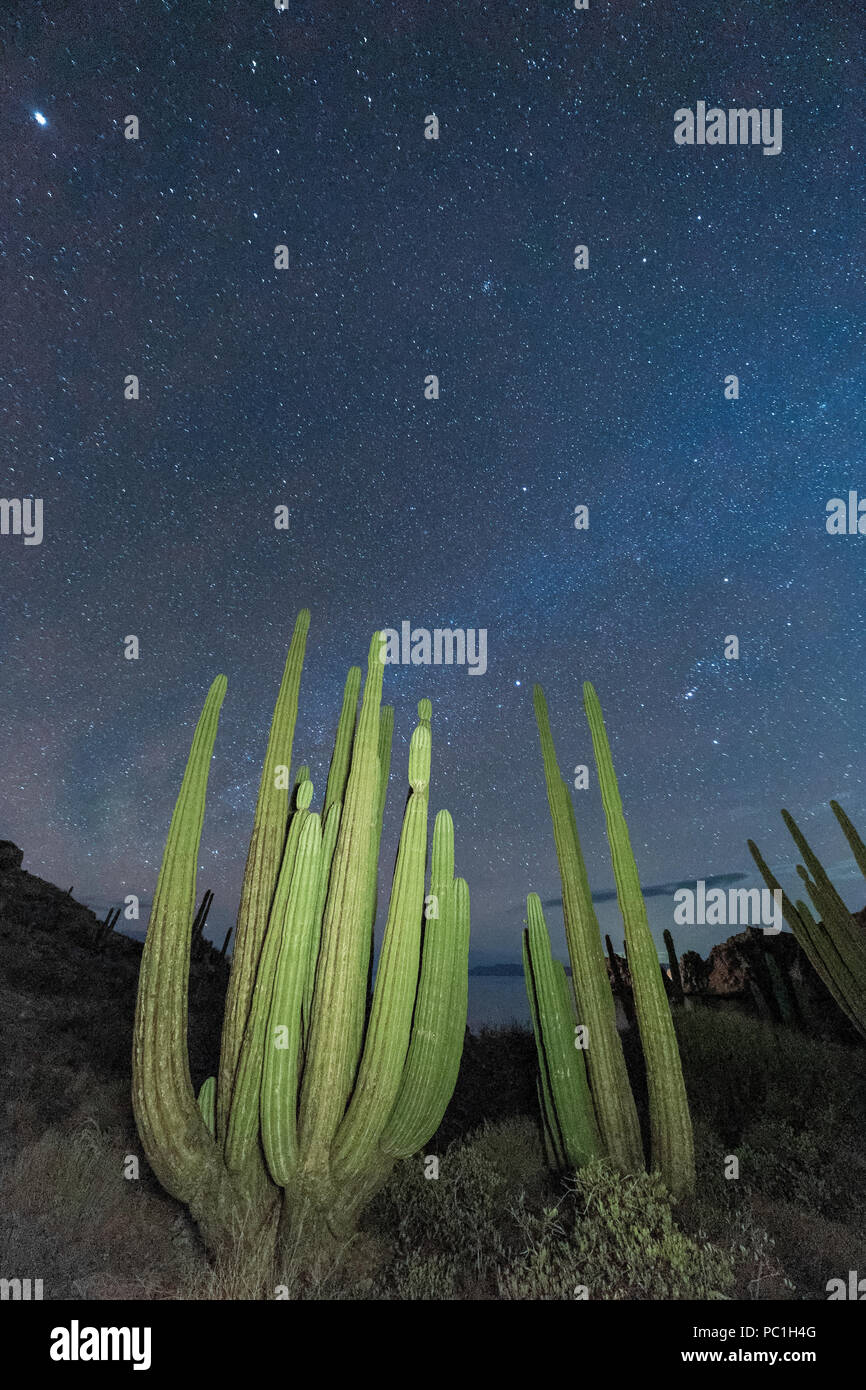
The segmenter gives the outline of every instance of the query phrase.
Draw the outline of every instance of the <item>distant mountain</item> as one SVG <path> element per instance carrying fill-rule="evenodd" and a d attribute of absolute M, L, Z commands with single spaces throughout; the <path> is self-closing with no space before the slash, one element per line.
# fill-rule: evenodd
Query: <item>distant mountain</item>
<path fill-rule="evenodd" d="M 523 977 L 524 971 L 522 963 L 502 963 L 491 965 L 481 965 L 473 967 L 469 970 L 469 976 Z M 567 975 L 572 974 L 570 965 L 565 965 Z"/>

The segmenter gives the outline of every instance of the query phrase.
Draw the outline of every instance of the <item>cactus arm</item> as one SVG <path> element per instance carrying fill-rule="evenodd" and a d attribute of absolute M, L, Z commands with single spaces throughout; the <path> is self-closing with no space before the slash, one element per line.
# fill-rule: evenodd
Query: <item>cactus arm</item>
<path fill-rule="evenodd" d="M 560 1173 L 568 1166 L 559 1121 L 553 1096 L 551 1092 L 547 1063 L 540 1026 L 537 985 L 532 970 L 532 961 L 529 949 L 528 930 L 524 930 L 522 937 L 522 951 L 524 974 L 533 1033 L 535 1039 L 538 1061 L 538 1068 L 536 1076 L 536 1088 L 546 1160 L 550 1168 Z"/>
<path fill-rule="evenodd" d="M 211 1138 L 215 1138 L 215 1108 L 216 1080 L 215 1076 L 209 1076 L 200 1088 L 197 1103 Z"/>
<path fill-rule="evenodd" d="M 649 928 L 645 906 L 598 698 L 590 682 L 584 683 L 584 700 L 596 761 L 619 904 L 628 943 L 628 956 L 637 1016 L 647 1068 L 653 1165 L 675 1198 L 685 1195 L 694 1189 L 695 1177 L 693 1134 L 679 1051 L 668 1000 L 663 984 L 657 951 Z"/>
<path fill-rule="evenodd" d="M 302 1024 L 302 1001 L 310 960 L 310 935 L 313 929 L 318 898 L 322 839 L 320 817 L 310 814 L 300 832 L 285 915 L 274 923 L 281 938 L 264 1044 L 264 1055 L 260 1095 L 260 1116 L 262 1143 L 271 1177 L 279 1185 L 285 1187 L 295 1171 L 298 1159 L 297 1136 L 298 1059 Z"/>
<path fill-rule="evenodd" d="M 428 802 L 431 748 L 430 722 L 420 721 L 413 734 L 409 754 L 409 778 L 412 791 L 405 810 L 389 907 L 363 1055 L 354 1093 L 334 1143 L 334 1172 L 343 1181 L 363 1168 L 368 1156 L 375 1149 L 394 1106 L 409 1047 L 419 973 L 426 862 Z"/>
<path fill-rule="evenodd" d="M 369 863 L 369 877 L 367 887 L 366 919 L 368 924 L 367 947 L 367 1000 L 371 999 L 375 925 L 378 907 L 378 872 L 386 797 L 389 780 L 394 719 L 393 706 L 383 706 L 380 711 L 378 746 L 379 770 L 379 793 Z"/>
<path fill-rule="evenodd" d="M 784 891 L 764 859 L 754 841 L 748 840 L 748 848 L 769 889 L 781 892 L 783 916 L 812 967 L 836 1000 L 847 1017 L 859 1028 L 851 1003 L 855 990 L 854 980 L 831 935 L 824 924 L 816 921 L 807 905 L 800 900 L 795 905 Z"/>
<path fill-rule="evenodd" d="M 546 1164 L 553 1172 L 562 1172 L 567 1166 L 565 1156 L 557 1137 L 557 1132 L 554 1127 L 555 1114 L 544 1075 L 540 1069 L 536 1076 L 536 1093 L 541 1122 L 542 1138 Z"/>
<path fill-rule="evenodd" d="M 353 666 L 349 670 L 345 684 L 341 711 L 327 781 L 324 804 L 325 816 L 333 804 L 344 800 L 350 765 L 361 679 L 361 667 Z"/>
<path fill-rule="evenodd" d="M 323 919 L 321 943 L 314 992 L 310 1033 L 300 1103 L 299 1132 L 302 1159 L 306 1170 L 321 1174 L 328 1168 L 331 1143 L 342 1118 L 355 1076 L 362 1041 L 366 998 L 366 971 L 370 943 L 369 904 L 370 860 L 379 795 L 378 747 L 383 666 L 378 632 L 371 641 L 365 685 Z"/>
<path fill-rule="evenodd" d="M 212 684 L 196 728 L 178 799 L 173 813 L 143 949 L 134 1026 L 132 1069 L 132 1100 L 138 1131 L 149 1161 L 162 1186 L 181 1201 L 191 1202 L 218 1156 L 195 1098 L 190 1075 L 187 1042 L 187 1008 L 192 919 L 195 907 L 196 870 L 202 830 L 209 768 L 227 680 L 221 675 Z"/>
<path fill-rule="evenodd" d="M 568 1165 L 561 1129 L 550 1084 L 547 1060 L 543 1044 L 539 1012 L 537 984 L 533 974 L 528 931 L 524 930 L 522 937 L 522 951 L 525 983 L 527 990 L 533 1034 L 535 1039 L 538 1062 L 536 1078 L 536 1088 L 546 1160 L 550 1168 L 557 1172 L 565 1170 Z"/>
<path fill-rule="evenodd" d="M 586 1060 L 591 1091 L 604 1147 L 613 1164 L 626 1172 L 642 1171 L 644 1163 L 639 1124 L 616 1023 L 615 1005 L 604 958 L 599 925 L 595 914 L 571 799 L 558 767 L 545 699 L 541 686 L 534 687 L 534 705 L 544 763 L 546 784 L 563 892 L 563 912 L 579 1021 L 589 1028 L 589 1046 Z"/>
<path fill-rule="evenodd" d="M 823 920 L 823 931 L 828 937 L 844 966 L 844 973 L 839 981 L 858 1017 L 866 1021 L 866 937 L 829 878 L 822 864 L 814 853 L 791 815 L 783 810 L 783 818 L 804 858 L 809 872 L 802 866 L 798 866 L 798 873 L 806 885 L 811 901 Z"/>
<path fill-rule="evenodd" d="M 312 794 L 312 782 L 306 781 L 298 788 L 298 810 L 293 814 L 269 917 L 269 925 L 260 955 L 254 988 L 231 1100 L 231 1107 L 224 1146 L 227 1165 L 232 1174 L 242 1172 L 252 1160 L 257 1150 L 261 1084 L 264 1062 L 267 1023 L 270 1011 L 286 913 L 301 834 L 310 814 L 308 808 Z"/>
<path fill-rule="evenodd" d="M 813 883 L 804 871 L 801 876 L 806 884 L 813 903 L 821 915 L 839 927 L 839 949 L 844 952 L 846 945 L 854 945 L 855 951 L 860 942 L 861 934 L 857 932 L 846 905 L 831 881 L 821 862 L 815 854 L 796 822 L 787 810 L 782 810 L 782 817 L 804 859 L 806 868 L 812 877 Z"/>
<path fill-rule="evenodd" d="M 527 899 L 527 928 L 524 941 L 527 992 L 533 1017 L 543 1094 L 550 1098 L 552 1114 L 546 1115 L 556 1149 L 561 1149 L 568 1164 L 579 1167 L 604 1154 L 604 1150 L 587 1078 L 585 1052 L 575 1046 L 575 1016 L 568 981 L 562 965 L 552 959 L 549 937 L 538 894 L 530 894 Z"/>
<path fill-rule="evenodd" d="M 309 610 L 302 610 L 297 617 L 270 729 L 241 894 L 223 1025 L 217 1099 L 217 1134 L 222 1140 L 228 1125 L 233 1087 L 249 1012 L 258 964 L 284 851 L 289 806 L 287 788 L 275 786 L 275 769 L 280 766 L 290 767 L 303 662 L 310 617 Z"/>
<path fill-rule="evenodd" d="M 339 801 L 331 804 L 324 818 L 320 858 L 318 894 L 313 924 L 309 939 L 309 962 L 305 980 L 303 1004 L 303 1045 L 305 1053 L 309 1036 L 313 993 L 315 984 L 316 972 L 321 943 L 322 922 L 333 859 L 339 828 L 342 808 Z"/>
<path fill-rule="evenodd" d="M 469 924 L 468 890 L 454 882 L 454 824 L 448 811 L 439 811 L 434 827 L 430 891 L 437 900 L 438 915 L 425 918 L 421 970 L 410 1044 L 397 1097 L 381 1141 L 383 1152 L 405 1158 L 418 1151 L 437 1130 L 454 1090 L 465 1036 L 467 1007 L 467 967 Z"/>
<path fill-rule="evenodd" d="M 837 801 L 831 799 L 830 806 L 840 825 L 851 849 L 856 862 L 862 874 L 866 877 L 866 846 L 857 831 L 850 819 Z"/>
<path fill-rule="evenodd" d="M 394 723 L 394 710 L 392 706 L 382 706 L 380 713 L 380 720 L 378 750 L 380 773 L 379 798 L 377 817 L 380 837 L 383 819 L 390 772 Z"/>

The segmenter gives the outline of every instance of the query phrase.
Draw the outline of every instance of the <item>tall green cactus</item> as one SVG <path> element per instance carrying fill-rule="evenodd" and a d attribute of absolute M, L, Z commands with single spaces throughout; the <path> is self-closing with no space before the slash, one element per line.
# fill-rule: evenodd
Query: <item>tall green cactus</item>
<path fill-rule="evenodd" d="M 534 699 L 563 891 L 563 911 L 579 1021 L 587 1028 L 586 1071 L 589 1099 L 596 1120 L 601 1150 L 622 1171 L 638 1172 L 645 1167 L 636 1109 L 615 1024 L 614 1004 L 569 791 L 558 770 L 543 691 L 536 685 Z M 646 1061 L 651 1131 L 651 1164 L 675 1196 L 683 1196 L 694 1188 L 694 1152 L 692 1130 L 676 1039 L 657 954 L 650 932 L 598 698 L 591 684 L 584 683 L 584 702 L 596 761 L 620 909 L 625 928 L 635 1009 Z M 578 1165 L 581 1153 L 591 1152 L 586 1136 L 592 1134 L 586 1088 L 573 1059 L 564 1057 L 563 1040 L 574 1029 L 571 1001 L 562 967 L 551 970 L 549 942 L 537 899 L 532 894 L 528 900 L 529 928 L 524 934 L 526 977 L 540 1062 L 540 1091 L 544 1110 L 548 1151 Z"/>
<path fill-rule="evenodd" d="M 435 819 L 430 897 L 425 898 L 431 740 L 430 701 L 422 701 L 409 755 L 410 786 L 372 1004 L 366 1017 L 380 841 L 394 712 L 380 707 L 383 668 L 378 633 L 371 643 L 360 715 L 355 724 L 361 669 L 349 671 L 322 815 L 310 811 L 313 789 L 306 766 L 299 770 L 290 794 L 289 769 L 309 613 L 298 617 L 272 724 L 243 887 L 225 1014 L 219 1076 L 205 1081 L 196 1103 L 190 1076 L 186 1035 L 189 962 L 197 864 L 208 774 L 226 682 L 217 677 L 200 716 L 169 834 L 142 958 L 133 1048 L 133 1105 L 145 1153 L 164 1188 L 188 1205 L 209 1247 L 218 1253 L 244 1246 L 264 1252 L 345 1234 L 397 1158 L 412 1155 L 427 1141 L 441 1120 L 456 1080 L 466 1021 L 469 898 L 465 881 L 454 878 L 453 823 L 444 810 Z"/>
<path fill-rule="evenodd" d="M 787 810 L 782 810 L 782 817 L 805 862 L 796 866 L 819 920 L 814 918 L 805 901 L 791 902 L 761 855 L 755 843 L 749 839 L 748 847 L 769 888 L 780 891 L 784 918 L 810 962 L 856 1030 L 866 1039 L 866 933 L 862 924 L 850 913 L 796 822 Z M 830 806 L 847 840 L 858 867 L 866 878 L 866 847 L 842 807 L 834 799 Z"/>
<path fill-rule="evenodd" d="M 564 922 L 580 1023 L 587 1028 L 589 1045 L 586 1051 L 588 1075 L 604 1149 L 616 1166 L 629 1173 L 643 1165 L 639 1124 L 617 1027 L 615 1006 L 604 958 L 599 925 L 596 916 L 569 792 L 558 766 L 543 689 L 537 685 L 534 690 L 534 704 L 544 764 L 547 791 L 562 886 Z"/>

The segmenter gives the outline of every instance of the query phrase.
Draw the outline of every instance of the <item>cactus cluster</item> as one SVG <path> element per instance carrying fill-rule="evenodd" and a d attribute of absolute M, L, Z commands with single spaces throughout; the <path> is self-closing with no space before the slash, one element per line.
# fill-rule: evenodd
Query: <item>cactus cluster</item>
<path fill-rule="evenodd" d="M 645 1169 L 639 1121 L 615 1017 L 615 1006 L 569 790 L 559 771 L 543 690 L 535 686 L 534 701 L 562 888 L 563 913 L 572 973 L 574 1000 L 562 965 L 552 960 L 549 938 L 538 896 L 530 893 L 527 903 L 528 928 L 524 934 L 524 966 L 539 1060 L 539 1089 L 547 1150 L 555 1167 L 578 1166 L 602 1155 L 623 1172 L 632 1173 Z M 620 909 L 624 923 L 635 1010 L 646 1062 L 651 1134 L 651 1165 L 677 1198 L 694 1187 L 694 1153 L 692 1129 L 677 1042 L 657 954 L 650 930 L 598 698 L 591 684 L 584 683 L 584 704 L 593 744 Z"/>
<path fill-rule="evenodd" d="M 206 1080 L 196 1101 L 190 1076 L 186 1035 L 188 977 L 198 855 L 208 773 L 226 681 L 215 679 L 197 726 L 165 850 L 142 958 L 134 1034 L 132 1103 L 145 1152 L 161 1184 L 189 1208 L 211 1250 L 296 1248 L 344 1236 L 397 1159 L 417 1152 L 437 1128 L 456 1081 L 466 1022 L 469 902 L 466 881 L 454 877 L 454 826 L 446 810 L 435 818 L 429 893 L 425 893 L 431 740 L 431 702 L 422 699 L 409 753 L 409 790 L 380 957 L 370 998 L 380 839 L 390 764 L 393 710 L 380 707 L 383 671 L 378 634 L 373 637 L 359 714 L 360 667 L 349 671 L 321 815 L 311 811 L 313 788 L 306 766 L 289 776 L 309 613 L 298 616 L 272 723 L 241 895 L 227 995 L 218 1076 Z"/>
<path fill-rule="evenodd" d="M 846 906 L 796 822 L 787 810 L 782 810 L 782 817 L 805 862 L 796 866 L 817 916 L 817 920 L 804 900 L 792 902 L 784 892 L 753 841 L 748 840 L 748 847 L 769 888 L 781 892 L 784 918 L 816 972 L 833 995 L 840 1008 L 860 1035 L 866 1038 L 866 931 Z M 847 840 L 860 871 L 866 876 L 866 846 L 839 802 L 831 801 L 830 806 Z"/>

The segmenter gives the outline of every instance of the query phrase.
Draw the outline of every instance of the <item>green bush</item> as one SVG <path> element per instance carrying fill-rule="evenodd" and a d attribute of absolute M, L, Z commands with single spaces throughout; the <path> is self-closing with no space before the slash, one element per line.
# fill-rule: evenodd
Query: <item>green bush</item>
<path fill-rule="evenodd" d="M 570 1182 L 560 1204 L 539 1214 L 523 1211 L 521 1223 L 526 1245 L 499 1277 L 500 1297 L 520 1299 L 668 1300 L 689 1299 L 709 1300 L 725 1298 L 734 1278 L 728 1259 L 707 1241 L 698 1242 L 684 1234 L 674 1223 L 671 1198 L 658 1176 L 650 1174 L 623 1176 L 599 1161 L 580 1170 Z"/>
<path fill-rule="evenodd" d="M 824 1041 L 807 1034 L 750 1017 L 736 1010 L 700 1008 L 677 1011 L 676 1023 L 692 1113 L 710 1125 L 721 1141 L 731 1147 L 741 1141 L 757 1116 L 783 1118 L 797 1127 L 831 1126 L 837 1139 L 848 1138 L 860 1144 L 866 1112 L 866 1070 L 863 1049 Z"/>
<path fill-rule="evenodd" d="M 395 1240 L 395 1255 L 379 1272 L 368 1296 L 407 1299 L 574 1299 L 583 1285 L 590 1299 L 709 1299 L 725 1297 L 733 1279 L 729 1259 L 708 1242 L 689 1238 L 674 1223 L 671 1198 L 657 1177 L 642 1174 L 627 1178 L 596 1162 L 563 1185 L 547 1175 L 537 1129 L 529 1120 L 514 1120 L 484 1127 L 474 1136 L 451 1147 L 440 1161 L 440 1178 L 425 1181 L 419 1162 L 403 1164 L 377 1203 L 373 1220 Z"/>

